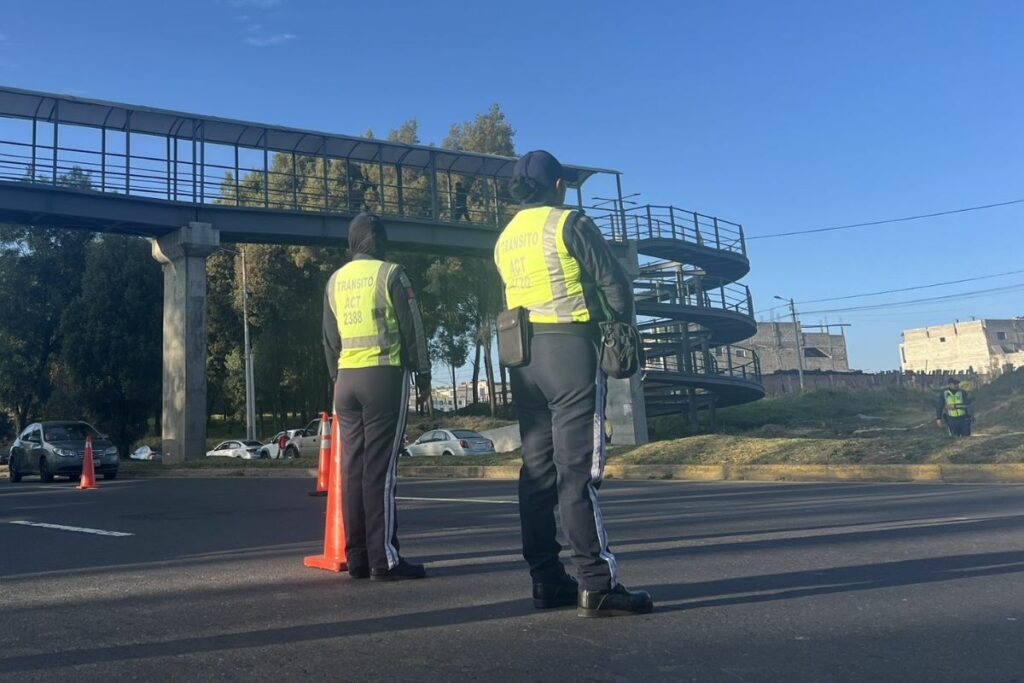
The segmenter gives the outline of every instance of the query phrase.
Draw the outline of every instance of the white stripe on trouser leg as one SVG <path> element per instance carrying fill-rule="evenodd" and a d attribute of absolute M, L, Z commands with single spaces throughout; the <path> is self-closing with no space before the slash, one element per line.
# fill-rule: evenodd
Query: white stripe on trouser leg
<path fill-rule="evenodd" d="M 404 435 L 411 378 L 410 374 L 407 370 L 402 377 L 401 402 L 395 436 L 392 446 L 385 484 L 384 503 L 385 508 L 384 513 L 385 518 L 384 531 L 384 547 L 390 570 L 399 563 L 399 552 L 391 543 L 395 533 L 396 515 L 396 505 L 395 492 L 397 477 L 397 465 L 400 449 Z"/>
<path fill-rule="evenodd" d="M 610 587 L 617 585 L 617 565 L 615 557 L 608 548 L 608 541 L 603 522 L 603 517 L 598 500 L 595 485 L 602 480 L 606 453 L 604 435 L 605 406 L 607 391 L 607 379 L 600 366 L 600 356 L 598 356 L 598 363 L 595 380 L 596 384 L 591 477 L 588 483 L 588 490 L 592 505 L 596 530 L 600 546 L 600 556 L 609 566 Z"/>

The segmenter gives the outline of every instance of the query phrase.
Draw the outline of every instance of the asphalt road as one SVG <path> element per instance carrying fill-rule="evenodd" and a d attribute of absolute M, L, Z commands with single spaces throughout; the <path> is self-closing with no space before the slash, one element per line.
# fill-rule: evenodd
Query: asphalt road
<path fill-rule="evenodd" d="M 652 591 L 657 611 L 642 617 L 584 621 L 572 609 L 537 612 L 529 602 L 529 579 L 519 554 L 515 482 L 403 480 L 399 487 L 402 554 L 428 563 L 427 581 L 381 584 L 304 568 L 301 557 L 321 550 L 324 500 L 305 495 L 312 483 L 302 479 L 223 478 L 101 481 L 102 490 L 79 492 L 70 483 L 0 482 L 0 680 L 215 680 L 604 681 L 1024 681 L 1024 487 L 1010 485 L 607 482 L 602 491 L 603 510 L 624 583 Z M 14 523 L 45 523 L 132 534 L 111 536 Z"/>

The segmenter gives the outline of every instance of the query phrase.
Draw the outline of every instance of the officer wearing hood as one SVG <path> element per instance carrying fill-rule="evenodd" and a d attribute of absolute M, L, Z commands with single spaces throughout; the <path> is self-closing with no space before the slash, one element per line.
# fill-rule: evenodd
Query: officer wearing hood
<path fill-rule="evenodd" d="M 348 569 L 350 577 L 386 581 L 424 578 L 424 565 L 409 563 L 399 553 L 395 500 L 396 468 L 404 433 L 412 374 L 421 400 L 430 390 L 430 364 L 421 317 L 409 277 L 401 266 L 384 260 L 387 243 L 386 231 L 378 216 L 364 213 L 355 217 L 350 225 L 348 242 L 351 261 L 332 274 L 326 286 L 323 317 L 323 339 L 328 368 L 335 387 L 334 402 L 344 454 L 343 463 L 343 501 Z"/>

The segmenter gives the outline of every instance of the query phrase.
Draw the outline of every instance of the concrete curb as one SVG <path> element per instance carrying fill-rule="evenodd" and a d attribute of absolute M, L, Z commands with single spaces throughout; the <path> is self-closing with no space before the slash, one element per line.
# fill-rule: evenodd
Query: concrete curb
<path fill-rule="evenodd" d="M 250 477 L 275 478 L 306 478 L 315 480 L 317 476 L 317 469 L 293 468 L 183 468 L 179 469 L 154 469 L 149 471 L 141 469 L 123 473 L 125 478 L 157 478 L 161 477 L 188 478 Z"/>
<path fill-rule="evenodd" d="M 910 482 L 914 481 L 971 483 L 976 482 L 1024 482 L 1024 463 L 996 464 L 853 465 L 739 465 L 735 464 L 713 465 L 629 465 L 610 463 L 605 467 L 605 479 L 643 480 L 656 479 L 702 481 L 725 481 L 866 482 Z M 518 479 L 519 466 L 416 466 L 399 468 L 400 474 L 407 477 L 439 478 Z"/>
<path fill-rule="evenodd" d="M 837 482 L 918 482 L 979 483 L 1014 482 L 1024 483 L 1024 463 L 990 464 L 844 465 L 807 464 L 759 465 L 726 464 L 720 465 L 631 465 L 611 463 L 605 467 L 605 478 L 628 480 L 748 481 Z M 289 468 L 185 468 L 173 469 L 136 470 L 123 473 L 126 478 L 174 477 L 179 478 L 239 477 L 316 478 L 317 469 Z M 455 465 L 451 466 L 401 466 L 398 471 L 401 477 L 438 479 L 451 478 L 517 480 L 519 475 L 519 465 Z M 0 465 L 0 475 L 6 476 L 8 467 Z"/>

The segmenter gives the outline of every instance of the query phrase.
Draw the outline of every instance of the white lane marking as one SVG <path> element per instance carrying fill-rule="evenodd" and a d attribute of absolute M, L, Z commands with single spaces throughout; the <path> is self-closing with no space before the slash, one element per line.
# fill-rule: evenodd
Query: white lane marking
<path fill-rule="evenodd" d="M 419 501 L 440 502 L 469 503 L 500 504 L 511 504 L 518 505 L 518 501 L 487 499 L 468 499 L 446 498 L 422 497 L 416 497 L 398 496 L 397 500 Z"/>
<path fill-rule="evenodd" d="M 45 528 L 106 536 L 123 537 L 135 535 L 130 533 L 95 529 L 46 523 L 25 521 L 25 520 L 9 521 L 9 523 L 19 525 Z"/>

